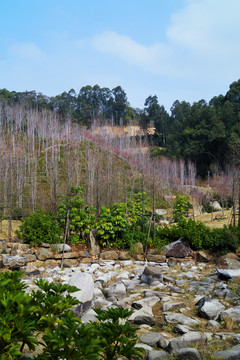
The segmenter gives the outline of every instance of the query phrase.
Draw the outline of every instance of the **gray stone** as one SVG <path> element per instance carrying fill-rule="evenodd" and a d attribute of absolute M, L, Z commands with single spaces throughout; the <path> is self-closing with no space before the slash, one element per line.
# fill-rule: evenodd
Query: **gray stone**
<path fill-rule="evenodd" d="M 197 302 L 196 306 L 198 306 L 199 310 L 199 316 L 210 320 L 216 320 L 218 317 L 221 311 L 225 310 L 225 306 L 221 304 L 218 300 L 214 299 L 206 298 L 208 297 L 203 297 Z"/>
<path fill-rule="evenodd" d="M 171 257 L 180 258 L 191 257 L 193 256 L 193 252 L 189 245 L 184 241 L 183 241 L 181 237 L 180 239 L 172 243 L 165 246 L 166 251 L 165 255 L 167 256 L 165 257 Z"/>
<path fill-rule="evenodd" d="M 148 266 L 145 267 L 140 279 L 141 279 L 141 281 L 148 284 L 149 285 L 153 282 L 157 280 L 158 281 L 162 282 L 163 280 L 162 269 L 158 267 Z"/>
<path fill-rule="evenodd" d="M 160 216 L 162 216 L 166 214 L 168 212 L 164 209 L 155 209 L 155 213 Z"/>
<path fill-rule="evenodd" d="M 64 249 L 64 252 L 71 252 L 71 247 L 69 245 L 65 244 L 60 243 L 62 244 L 56 244 L 57 247 L 60 252 L 63 252 Z"/>
<path fill-rule="evenodd" d="M 205 327 L 208 328 L 214 328 L 218 329 L 216 328 L 221 328 L 221 325 L 215 320 L 209 320 Z"/>
<path fill-rule="evenodd" d="M 236 321 L 240 321 L 240 306 L 237 306 L 230 308 L 221 312 L 219 316 L 220 320 L 222 320 L 226 317 Z"/>
<path fill-rule="evenodd" d="M 154 326 L 155 325 L 155 321 L 153 317 L 149 315 L 143 315 L 145 314 L 140 315 L 140 314 L 136 316 L 135 315 L 134 322 L 134 323 L 139 325 L 144 324 L 146 324 L 150 326 Z"/>
<path fill-rule="evenodd" d="M 119 260 L 127 260 L 131 259 L 131 257 L 128 251 L 120 251 L 119 254 Z"/>
<path fill-rule="evenodd" d="M 191 326 L 199 323 L 199 321 L 197 319 L 189 317 L 186 316 L 178 313 L 172 313 L 170 314 L 164 314 L 164 318 L 167 323 L 176 323 L 188 326 Z"/>
<path fill-rule="evenodd" d="M 72 286 L 75 286 L 80 289 L 80 290 L 71 294 L 71 296 L 77 298 L 81 303 L 82 304 L 76 306 L 74 309 L 75 314 L 80 317 L 92 306 L 94 293 L 94 283 L 91 275 L 87 273 L 80 273 L 72 276 L 69 280 L 68 284 Z"/>
<path fill-rule="evenodd" d="M 224 351 L 218 351 L 213 353 L 213 357 L 214 355 L 217 359 L 228 360 L 239 360 L 240 358 L 240 345 L 237 345 Z"/>
<path fill-rule="evenodd" d="M 215 212 L 216 211 L 222 211 L 222 208 L 218 201 L 213 201 L 212 204 L 211 204 Z"/>
<path fill-rule="evenodd" d="M 189 332 L 194 331 L 194 329 L 188 326 L 180 324 L 176 324 L 178 325 L 174 326 L 173 331 L 175 333 L 177 333 L 181 335 L 185 334 Z"/>
<path fill-rule="evenodd" d="M 1 262 L 1 267 L 4 267 L 13 270 L 17 270 L 22 267 L 26 265 L 27 261 L 27 258 L 25 257 L 21 257 L 17 255 L 16 256 L 2 255 L 1 254 L 1 259 L 0 264 Z"/>
<path fill-rule="evenodd" d="M 236 277 L 240 277 L 240 268 L 238 269 L 221 269 L 217 268 L 217 270 L 218 274 L 221 279 L 228 280 Z M 240 266 L 240 263 L 239 264 Z"/>
<path fill-rule="evenodd" d="M 176 356 L 177 354 L 178 358 L 183 359 L 197 360 L 201 360 L 201 357 L 197 349 L 193 348 L 181 348 L 181 349 L 176 351 Z"/>
<path fill-rule="evenodd" d="M 185 348 L 200 342 L 203 344 L 207 341 L 207 335 L 199 332 L 193 331 L 194 332 L 189 332 L 179 337 L 175 338 L 170 341 L 168 349 L 172 352 L 174 352 L 182 348 Z"/>
<path fill-rule="evenodd" d="M 122 282 L 118 282 L 118 283 L 111 284 L 108 288 L 105 288 L 105 293 L 106 291 L 107 298 L 115 298 L 117 300 L 121 300 L 128 295 L 126 293 L 126 288 L 124 284 Z"/>
<path fill-rule="evenodd" d="M 87 324 L 85 323 L 93 322 L 97 320 L 97 314 L 93 309 L 89 309 L 81 318 L 82 323 Z"/>
<path fill-rule="evenodd" d="M 166 359 L 170 356 L 169 355 L 166 351 L 153 350 L 151 351 L 150 351 L 147 357 L 147 360 L 155 360 Z"/>
<path fill-rule="evenodd" d="M 174 310 L 176 309 L 185 307 L 185 304 L 182 302 L 171 302 L 167 301 L 167 302 L 163 304 L 163 312 L 165 312 L 169 310 Z"/>
<path fill-rule="evenodd" d="M 151 332 L 144 334 L 140 336 L 139 341 L 140 339 L 140 342 L 147 344 L 153 347 L 158 347 L 158 345 L 159 341 L 163 346 L 159 346 L 159 347 L 163 348 L 167 347 L 168 344 L 164 337 L 159 333 L 157 332 Z"/>

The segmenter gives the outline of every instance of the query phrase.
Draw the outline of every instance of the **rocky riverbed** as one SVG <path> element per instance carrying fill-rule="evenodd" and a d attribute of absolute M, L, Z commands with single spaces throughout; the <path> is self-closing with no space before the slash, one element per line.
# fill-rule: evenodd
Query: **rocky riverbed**
<path fill-rule="evenodd" d="M 158 255 L 154 261 L 128 259 L 124 260 L 119 259 L 119 254 L 116 260 L 105 258 L 111 256 L 106 254 L 97 259 L 87 256 L 83 262 L 79 261 L 61 269 L 60 263 L 42 263 L 35 263 L 44 260 L 36 260 L 34 265 L 29 262 L 20 268 L 27 274 L 22 279 L 28 286 L 29 292 L 37 287 L 34 283 L 36 278 L 44 278 L 51 282 L 59 282 L 74 285 L 80 289 L 74 295 L 83 303 L 74 309 L 75 313 L 86 323 L 95 319 L 94 307 L 99 308 L 117 307 L 135 310 L 128 320 L 138 328 L 139 346 L 145 349 L 145 360 L 161 359 L 171 357 L 195 359 L 240 359 L 240 302 L 239 291 L 240 281 L 238 265 L 240 265 L 238 256 L 233 254 L 222 259 L 223 269 L 212 264 L 201 262 L 197 262 L 191 258 L 177 258 Z M 16 250 L 14 255 L 2 255 L 2 265 L 4 260 L 6 264 L 15 257 L 21 257 Z M 44 250 L 37 250 L 39 254 L 43 254 Z"/>

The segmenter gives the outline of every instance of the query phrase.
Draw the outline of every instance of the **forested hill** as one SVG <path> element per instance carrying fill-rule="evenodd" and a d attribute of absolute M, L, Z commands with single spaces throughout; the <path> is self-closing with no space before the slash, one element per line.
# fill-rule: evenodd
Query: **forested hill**
<path fill-rule="evenodd" d="M 49 97 L 35 91 L 17 92 L 4 89 L 0 90 L 0 100 L 10 105 L 18 103 L 25 106 L 39 110 L 46 109 L 55 111 L 63 122 L 69 119 L 81 125 L 90 126 L 95 119 L 98 123 L 110 122 L 112 125 L 127 124 L 131 121 L 138 123 L 143 129 L 153 124 L 156 130 L 153 140 L 155 145 L 162 148 L 154 154 L 164 154 L 170 157 L 184 158 L 195 162 L 200 175 L 205 176 L 213 164 L 218 164 L 222 169 L 228 163 L 232 154 L 240 149 L 240 79 L 230 85 L 229 91 L 224 95 L 215 96 L 207 103 L 204 99 L 192 104 L 185 101 L 174 101 L 169 114 L 163 106 L 159 104 L 157 96 L 150 96 L 146 99 L 143 109 L 135 109 L 130 106 L 125 92 L 119 85 L 111 90 L 107 88 L 101 88 L 97 85 L 82 87 L 77 95 L 74 89 L 53 97 Z"/>

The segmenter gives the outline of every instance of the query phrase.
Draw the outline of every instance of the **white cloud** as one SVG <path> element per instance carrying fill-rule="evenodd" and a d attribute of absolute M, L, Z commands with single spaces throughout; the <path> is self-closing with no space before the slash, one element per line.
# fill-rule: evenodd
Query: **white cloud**
<path fill-rule="evenodd" d="M 35 60 L 40 61 L 44 59 L 45 58 L 45 54 L 44 53 L 36 44 L 32 43 L 19 43 L 12 46 L 8 49 L 9 54 L 15 57 L 25 60 Z"/>
<path fill-rule="evenodd" d="M 166 44 L 160 43 L 145 46 L 135 41 L 127 36 L 118 34 L 115 32 L 108 31 L 96 36 L 92 39 L 93 48 L 100 52 L 106 53 L 110 54 L 127 62 L 142 68 L 147 71 L 156 73 L 163 74 L 169 71 L 168 61 L 171 57 L 171 51 L 170 47 Z"/>

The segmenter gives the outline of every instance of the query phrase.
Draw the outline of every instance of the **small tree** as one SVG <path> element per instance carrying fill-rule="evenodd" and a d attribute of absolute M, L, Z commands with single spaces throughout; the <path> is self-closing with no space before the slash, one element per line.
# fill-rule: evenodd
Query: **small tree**
<path fill-rule="evenodd" d="M 179 195 L 174 202 L 173 207 L 173 217 L 175 222 L 178 222 L 184 219 L 185 217 L 186 212 L 191 208 L 191 205 L 186 195 Z"/>

